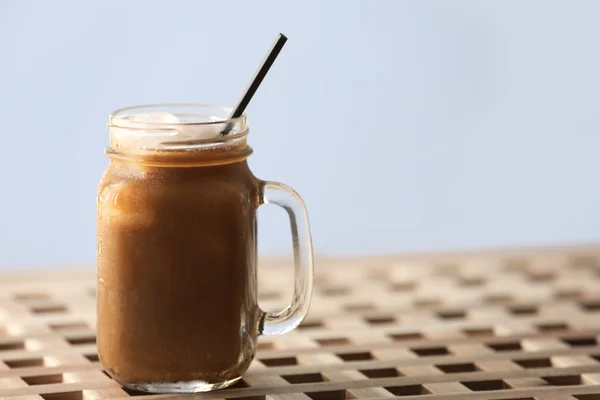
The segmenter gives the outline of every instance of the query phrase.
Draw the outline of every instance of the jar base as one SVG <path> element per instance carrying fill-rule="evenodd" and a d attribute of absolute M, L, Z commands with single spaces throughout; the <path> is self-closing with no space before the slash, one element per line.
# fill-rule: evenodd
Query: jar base
<path fill-rule="evenodd" d="M 241 379 L 241 377 L 237 377 L 223 382 L 215 383 L 209 383 L 201 380 L 174 382 L 164 382 L 142 383 L 124 384 L 126 388 L 142 392 L 157 393 L 193 393 L 206 392 L 224 388 L 231 386 Z"/>

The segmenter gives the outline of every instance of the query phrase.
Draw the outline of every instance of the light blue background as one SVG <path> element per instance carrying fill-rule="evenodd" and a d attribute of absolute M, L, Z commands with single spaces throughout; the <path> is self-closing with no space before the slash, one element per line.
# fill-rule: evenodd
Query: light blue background
<path fill-rule="evenodd" d="M 248 110 L 254 154 L 249 162 L 257 177 L 286 182 L 301 192 L 309 208 L 317 253 L 352 254 L 587 241 L 600 240 L 600 190 L 595 176 L 600 169 L 599 75 L 600 1 L 295 1 L 41 1 L 0 0 L 0 211 L 0 267 L 26 267 L 93 264 L 95 257 L 95 188 L 107 161 L 102 152 L 107 142 L 107 113 L 122 106 L 157 102 L 200 101 L 233 105 L 279 30 L 291 38 Z M 260 212 L 260 249 L 265 253 L 282 253 L 291 247 L 283 212 L 267 209 Z"/>

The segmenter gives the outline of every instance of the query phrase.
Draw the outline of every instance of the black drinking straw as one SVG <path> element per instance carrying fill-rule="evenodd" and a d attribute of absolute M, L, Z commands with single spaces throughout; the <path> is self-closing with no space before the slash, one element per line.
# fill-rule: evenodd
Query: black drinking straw
<path fill-rule="evenodd" d="M 259 67 L 247 88 L 228 118 L 230 120 L 241 116 L 255 93 L 273 64 L 287 40 L 287 38 L 284 34 L 280 33 Z M 220 134 L 224 136 L 230 133 L 233 127 L 233 123 L 229 122 Z"/>

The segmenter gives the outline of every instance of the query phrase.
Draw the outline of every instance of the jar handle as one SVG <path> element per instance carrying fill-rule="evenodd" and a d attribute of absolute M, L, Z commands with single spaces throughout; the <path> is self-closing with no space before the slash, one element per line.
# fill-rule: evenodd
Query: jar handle
<path fill-rule="evenodd" d="M 308 217 L 306 207 L 301 197 L 290 187 L 281 183 L 261 181 L 261 189 L 260 204 L 274 204 L 284 209 L 289 217 L 292 237 L 295 271 L 295 278 L 293 298 L 291 304 L 279 312 L 262 312 L 259 334 L 268 335 L 281 335 L 290 331 L 299 325 L 305 317 L 308 311 L 312 294 L 313 278 L 313 255 L 312 242 Z"/>

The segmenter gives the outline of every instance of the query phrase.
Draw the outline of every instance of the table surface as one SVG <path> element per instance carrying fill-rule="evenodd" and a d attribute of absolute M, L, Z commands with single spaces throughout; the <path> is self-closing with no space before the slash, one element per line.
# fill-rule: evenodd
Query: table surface
<path fill-rule="evenodd" d="M 260 338 L 256 360 L 237 387 L 190 397 L 217 399 L 329 400 L 390 398 L 485 399 L 591 400 L 600 398 L 600 244 L 571 247 L 346 259 L 318 257 L 314 296 L 310 314 L 298 330 L 284 336 Z M 0 274 L 0 399 L 116 399 L 143 395 L 125 390 L 107 376 L 98 361 L 95 344 L 95 271 L 91 269 Z M 259 272 L 260 305 L 269 310 L 284 306 L 291 297 L 293 271 L 290 262 L 273 260 L 262 262 Z M 179 395 L 152 395 L 155 399 L 183 397 Z"/>

